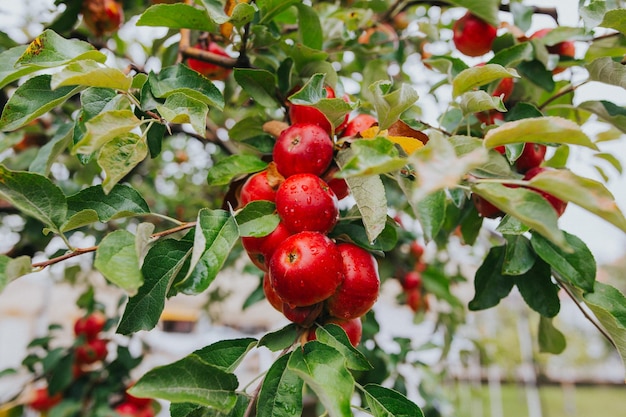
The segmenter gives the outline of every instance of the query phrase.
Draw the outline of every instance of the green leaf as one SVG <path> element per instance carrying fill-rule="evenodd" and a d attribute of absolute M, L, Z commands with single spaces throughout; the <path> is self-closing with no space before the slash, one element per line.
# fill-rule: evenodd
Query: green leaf
<path fill-rule="evenodd" d="M 503 103 L 501 98 L 493 96 L 482 90 L 472 91 L 464 93 L 461 95 L 459 104 L 464 116 L 479 112 L 495 109 L 501 112 L 506 112 L 507 110 Z"/>
<path fill-rule="evenodd" d="M 129 132 L 142 124 L 141 120 L 136 117 L 131 110 L 111 110 L 99 114 L 88 121 L 85 125 L 87 130 L 85 134 L 72 150 L 73 154 L 90 154 L 99 150 L 108 142 L 119 136 L 129 134 Z"/>
<path fill-rule="evenodd" d="M 18 278 L 31 272 L 33 269 L 31 265 L 31 258 L 25 255 L 15 258 L 11 258 L 5 255 L 0 255 L 0 294 L 8 284 Z"/>
<path fill-rule="evenodd" d="M 434 56 L 430 58 L 425 60 L 424 62 L 429 64 L 432 68 L 442 73 L 447 75 L 450 82 L 451 83 L 454 78 L 465 69 L 469 68 L 467 64 L 461 59 L 448 56 Z"/>
<path fill-rule="evenodd" d="M 102 66 L 98 62 L 91 60 L 83 60 L 68 64 L 63 70 L 52 75 L 51 82 L 51 88 L 55 89 L 62 86 L 67 86 L 80 85 L 92 87 L 107 88 L 123 91 L 127 91 L 131 88 L 132 78 L 118 69 Z"/>
<path fill-rule="evenodd" d="M 366 229 L 360 219 L 341 220 L 334 228 L 331 235 L 339 237 L 343 236 L 358 245 L 371 251 L 389 251 L 396 247 L 398 240 L 398 234 L 395 225 L 395 221 L 391 221 L 387 220 L 382 231 L 373 242 L 369 240 Z"/>
<path fill-rule="evenodd" d="M 334 348 L 344 356 L 346 361 L 346 367 L 349 369 L 366 371 L 372 369 L 372 365 L 368 361 L 364 355 L 352 345 L 345 331 L 340 326 L 330 323 L 316 329 L 316 340 Z"/>
<path fill-rule="evenodd" d="M 6 131 L 16 130 L 61 104 L 84 88 L 73 86 L 63 87 L 53 90 L 50 87 L 51 76 L 46 74 L 36 76 L 26 81 L 17 88 L 4 107 L 0 120 L 0 129 Z"/>
<path fill-rule="evenodd" d="M 568 233 L 564 232 L 565 237 L 570 247 L 573 248 L 573 252 L 569 253 L 563 251 L 539 235 L 533 234 L 531 241 L 532 246 L 538 256 L 551 266 L 553 270 L 557 273 L 559 278 L 578 288 L 588 292 L 593 291 L 596 274 L 596 263 L 593 255 L 584 242 L 577 237 Z"/>
<path fill-rule="evenodd" d="M 454 78 L 452 84 L 453 92 L 452 90 L 453 97 L 457 97 L 464 93 L 480 86 L 485 85 L 497 80 L 504 78 L 520 78 L 516 70 L 505 68 L 497 64 L 486 64 L 479 67 L 472 67 L 463 71 Z"/>
<path fill-rule="evenodd" d="M 614 29 L 622 33 L 622 34 L 626 34 L 626 9 L 616 9 L 607 11 L 602 21 L 598 26 Z"/>
<path fill-rule="evenodd" d="M 247 408 L 250 400 L 249 401 L 249 396 L 237 393 L 237 400 L 235 406 L 227 412 L 221 412 L 211 408 L 190 403 L 170 403 L 170 413 L 171 417 L 244 417 Z"/>
<path fill-rule="evenodd" d="M 297 2 L 295 5 L 298 11 L 298 30 L 300 42 L 313 49 L 319 50 L 323 49 L 324 31 L 320 23 L 320 19 L 317 12 L 311 7 Z"/>
<path fill-rule="evenodd" d="M 579 108 L 590 112 L 596 115 L 601 119 L 617 128 L 622 132 L 626 133 L 626 108 L 618 106 L 611 102 L 603 100 L 598 101 L 587 101 L 580 103 Z"/>
<path fill-rule="evenodd" d="M 210 32 L 215 32 L 217 28 L 210 18 L 206 11 L 187 4 L 177 3 L 175 4 L 159 4 L 151 6 L 143 12 L 136 23 L 137 27 L 138 26 L 167 27 L 171 29 L 182 29 L 184 28 Z"/>
<path fill-rule="evenodd" d="M 61 226 L 65 220 L 67 213 L 67 205 L 66 198 L 61 189 L 44 176 L 39 174 L 27 172 L 9 170 L 4 165 L 0 165 L 0 195 L 10 202 L 16 208 L 25 214 L 41 221 L 48 229 L 59 232 Z"/>
<path fill-rule="evenodd" d="M 236 376 L 217 367 L 207 364 L 194 354 L 192 354 L 176 362 L 151 369 L 136 382 L 128 392 L 132 395 L 140 397 L 160 398 L 175 403 L 186 402 L 214 408 L 225 413 L 235 406 L 237 399 L 235 392 L 238 386 L 238 381 Z"/>
<path fill-rule="evenodd" d="M 327 98 L 326 81 L 327 74 L 315 73 L 300 90 L 288 97 L 289 100 L 292 104 L 310 106 L 320 110 L 329 121 L 334 128 L 335 128 L 345 121 L 345 117 L 352 109 L 351 105 L 340 98 Z"/>
<path fill-rule="evenodd" d="M 524 102 L 519 102 L 507 113 L 506 118 L 505 116 L 506 121 L 512 121 L 524 119 L 542 117 L 543 115 L 541 111 L 533 104 Z"/>
<path fill-rule="evenodd" d="M 110 282 L 125 290 L 128 294 L 135 294 L 137 290 L 143 283 L 143 277 L 140 270 L 139 260 L 137 255 L 136 248 L 135 236 L 129 232 L 124 230 L 117 230 L 105 236 L 105 237 L 100 243 L 96 252 L 94 263 L 95 268 L 99 270 L 105 277 Z"/>
<path fill-rule="evenodd" d="M 515 283 L 528 306 L 539 313 L 543 316 L 551 318 L 558 314 L 560 307 L 560 302 L 558 294 L 559 287 L 552 283 L 550 266 L 545 262 L 537 259 L 531 269 L 525 274 L 514 277 Z"/>
<path fill-rule="evenodd" d="M 468 305 L 469 309 L 473 311 L 482 310 L 496 306 L 501 300 L 509 294 L 514 285 L 515 281 L 512 276 L 507 276 L 502 274 L 502 270 L 505 252 L 504 246 L 492 247 L 481 265 L 477 271 L 474 280 L 475 295 Z"/>
<path fill-rule="evenodd" d="M 225 23 L 229 21 L 229 16 L 225 13 L 223 3 L 222 1 L 214 0 L 201 0 L 201 4 L 206 10 L 210 19 L 215 23 L 219 25 Z"/>
<path fill-rule="evenodd" d="M 572 202 L 612 224 L 626 232 L 626 219 L 617 205 L 613 196 L 609 190 L 600 182 L 587 178 L 579 176 L 568 170 L 548 170 L 540 173 L 529 181 L 530 186 L 546 192 L 562 200 Z"/>
<path fill-rule="evenodd" d="M 83 60 L 92 60 L 103 63 L 106 59 L 106 55 L 95 49 L 92 45 L 87 42 L 74 39 L 69 40 L 62 37 L 51 30 L 46 30 L 34 40 L 33 40 L 21 57 L 15 63 L 16 67 L 23 66 L 35 66 L 41 68 L 49 68 L 64 65 L 74 61 Z"/>
<path fill-rule="evenodd" d="M 60 126 L 50 141 L 41 147 L 39 151 L 31 163 L 29 167 L 30 172 L 42 174 L 47 176 L 50 172 L 51 167 L 55 160 L 60 155 L 71 145 L 73 124 L 68 123 Z"/>
<path fill-rule="evenodd" d="M 416 206 L 413 208 L 417 219 L 421 224 L 425 240 L 432 240 L 439 232 L 444 225 L 445 217 L 446 196 L 444 190 L 440 190 L 434 192 L 418 202 Z"/>
<path fill-rule="evenodd" d="M 261 237 L 269 234 L 277 228 L 280 219 L 276 211 L 276 206 L 274 202 L 259 200 L 261 201 L 253 201 L 246 205 L 235 217 L 240 236 L 244 236 Z"/>
<path fill-rule="evenodd" d="M 260 15 L 260 24 L 267 24 L 279 14 L 285 10 L 293 5 L 300 3 L 299 1 L 295 0 L 258 0 L 256 3 L 259 9 Z"/>
<path fill-rule="evenodd" d="M 289 353 L 278 358 L 272 365 L 265 376 L 259 395 L 257 403 L 256 414 L 259 417 L 300 417 L 302 413 L 302 398 L 303 380 L 297 376 L 295 372 L 287 368 L 290 357 Z"/>
<path fill-rule="evenodd" d="M 562 248 L 567 248 L 567 242 L 562 232 L 558 227 L 558 218 L 556 212 L 550 203 L 541 195 L 534 191 L 523 188 L 510 188 L 500 184 L 494 183 L 481 183 L 472 186 L 472 191 L 482 197 L 501 210 L 516 218 L 548 239 Z"/>
<path fill-rule="evenodd" d="M 299 335 L 298 330 L 298 325 L 291 323 L 276 331 L 267 333 L 259 340 L 258 345 L 260 347 L 266 347 L 273 352 L 281 351 L 289 347 L 295 343 L 296 339 Z"/>
<path fill-rule="evenodd" d="M 400 170 L 407 164 L 407 159 L 401 156 L 393 142 L 383 137 L 375 137 L 377 138 L 359 140 L 352 143 L 349 149 L 343 150 L 340 159 L 348 161 L 342 167 L 341 171 L 338 173 L 338 177 L 349 178 L 353 176 L 382 174 Z"/>
<path fill-rule="evenodd" d="M 185 262 L 191 253 L 193 243 L 186 241 L 179 241 L 172 239 L 164 239 L 156 242 L 146 256 L 142 268 L 142 273 L 144 277 L 144 284 L 139 288 L 138 293 L 129 299 L 117 329 L 118 333 L 126 335 L 142 330 L 151 330 L 156 326 L 163 310 L 166 296 L 171 284 L 182 269 Z"/>
<path fill-rule="evenodd" d="M 124 185 L 118 184 L 107 194 L 101 185 L 89 187 L 67 198 L 68 210 L 68 219 L 86 210 L 95 211 L 98 220 L 105 222 L 114 219 L 131 216 L 138 214 L 146 214 L 151 212 L 146 202 L 140 194 L 134 188 Z M 71 230 L 66 223 L 63 227 L 63 231 Z"/>
<path fill-rule="evenodd" d="M 553 76 L 552 71 L 547 69 L 543 63 L 536 59 L 534 60 L 521 62 L 516 68 L 521 76 L 547 92 L 553 92 L 556 85 Z"/>
<path fill-rule="evenodd" d="M 191 355 L 197 356 L 199 360 L 208 365 L 214 366 L 226 372 L 233 372 L 245 357 L 250 350 L 257 345 L 257 340 L 253 338 L 242 338 L 238 339 L 234 339 L 222 340 L 195 351 Z"/>
<path fill-rule="evenodd" d="M 449 139 L 442 137 L 432 137 L 426 146 L 409 156 L 409 163 L 415 168 L 416 180 L 411 183 L 411 187 L 405 191 L 410 203 L 415 206 L 423 199 L 433 192 L 448 188 L 453 188 L 458 185 L 468 172 L 485 164 L 488 160 L 488 151 L 483 148 L 477 148 L 461 156 L 457 156 L 455 148 Z"/>
<path fill-rule="evenodd" d="M 522 62 L 531 60 L 533 57 L 534 49 L 531 43 L 527 42 L 522 42 L 499 51 L 488 62 L 488 64 L 497 64 L 503 67 L 513 67 Z"/>
<path fill-rule="evenodd" d="M 471 170 L 470 173 L 475 176 L 481 178 L 515 178 L 518 176 L 512 172 L 511 167 L 505 157 L 495 150 L 488 153 L 486 162 L 478 167 Z M 466 136 L 460 136 L 456 135 L 449 138 L 450 143 L 454 146 L 455 153 L 457 157 L 462 157 L 473 152 L 483 152 L 476 149 L 483 148 L 483 141 L 477 138 Z"/>
<path fill-rule="evenodd" d="M 247 93 L 257 102 L 264 107 L 275 108 L 280 104 L 277 99 L 275 86 L 277 82 L 275 74 L 263 69 L 234 68 L 234 77 L 237 82 L 243 89 Z"/>
<path fill-rule="evenodd" d="M 104 170 L 106 176 L 102 184 L 105 193 L 109 193 L 117 183 L 121 180 L 134 168 L 148 156 L 148 148 L 146 142 L 140 137 L 132 132 L 127 134 L 119 136 L 103 145 L 98 154 L 97 161 L 99 166 Z"/>
<path fill-rule="evenodd" d="M 184 292 L 190 294 L 196 294 L 206 290 L 221 269 L 235 243 L 239 237 L 237 226 L 233 217 L 228 212 L 221 210 L 202 209 L 198 214 L 196 226 L 195 237 L 189 270 L 184 279 L 176 284 Z"/>
<path fill-rule="evenodd" d="M 208 115 L 209 109 L 206 104 L 187 95 L 182 93 L 175 93 L 167 97 L 164 104 L 157 104 L 156 108 L 161 116 L 170 123 L 180 123 L 178 124 L 190 123 L 195 132 L 202 136 L 206 135 L 206 119 Z"/>
<path fill-rule="evenodd" d="M 622 292 L 616 288 L 606 284 L 596 281 L 594 285 L 594 291 L 584 295 L 584 302 L 593 312 L 596 317 L 610 336 L 615 346 L 621 357 L 624 364 L 626 364 L 626 298 Z"/>
<path fill-rule="evenodd" d="M 536 256 L 531 246 L 530 240 L 521 234 L 516 234 L 514 235 L 504 235 L 507 242 L 502 272 L 505 275 L 521 275 L 527 273 L 533 266 L 535 264 Z"/>
<path fill-rule="evenodd" d="M 330 417 L 347 417 L 352 415 L 350 405 L 355 383 L 354 379 L 345 366 L 345 360 L 342 354 L 335 349 L 318 341 L 307 342 L 302 348 L 293 351 L 288 362 L 288 368 L 294 372 L 314 391 Z M 328 383 L 332 380 L 332 385 Z"/>
<path fill-rule="evenodd" d="M 194 71 L 182 64 L 165 68 L 158 74 L 151 72 L 148 79 L 148 84 L 153 95 L 158 98 L 167 98 L 173 94 L 180 93 L 184 94 L 209 106 L 215 107 L 222 110 L 224 106 L 224 99 L 221 93 L 209 79 Z"/>
<path fill-rule="evenodd" d="M 521 143 L 568 144 L 584 146 L 595 150 L 599 150 L 596 146 L 577 124 L 569 120 L 558 117 L 539 117 L 537 118 L 528 118 L 521 120 L 511 122 L 507 122 L 496 128 L 489 130 L 485 136 L 484 142 L 484 146 L 488 148 L 514 143 Z"/>
<path fill-rule="evenodd" d="M 352 195 L 361 214 L 363 223 L 370 243 L 373 243 L 382 232 L 384 230 L 387 216 L 387 201 L 384 186 L 380 177 L 376 175 L 366 176 L 352 177 L 346 179 Z"/>
<path fill-rule="evenodd" d="M 618 158 L 614 155 L 609 153 L 598 153 L 593 155 L 595 156 L 593 157 L 601 159 L 607 162 L 613 166 L 618 173 L 622 174 L 623 172 L 623 168 L 622 164 Z"/>
<path fill-rule="evenodd" d="M 368 384 L 364 386 L 366 402 L 371 412 L 374 417 L 423 417 L 424 415 L 421 409 L 402 394 L 394 390 L 375 384 Z"/>
<path fill-rule="evenodd" d="M 267 163 L 263 161 L 257 156 L 246 154 L 235 154 L 220 160 L 213 165 L 209 170 L 207 176 L 207 180 L 208 184 L 213 186 L 229 184 L 234 178 L 242 175 L 254 173 L 262 170 L 267 167 Z"/>
<path fill-rule="evenodd" d="M 565 336 L 555 327 L 554 327 L 552 319 L 541 315 L 540 317 L 538 335 L 538 340 L 540 352 L 545 353 L 560 354 L 565 350 L 566 344 Z"/>
<path fill-rule="evenodd" d="M 626 69 L 621 63 L 613 61 L 613 59 L 609 57 L 602 57 L 604 58 L 599 58 L 585 66 L 589 72 L 589 79 L 592 81 L 596 81 L 625 88 L 626 88 Z"/>
<path fill-rule="evenodd" d="M 448 2 L 460 7 L 466 8 L 474 14 L 492 25 L 497 27 L 499 24 L 499 20 L 498 15 L 500 2 L 497 0 L 451 0 Z"/>
<path fill-rule="evenodd" d="M 397 90 L 390 92 L 391 86 L 391 82 L 386 80 L 382 80 L 373 83 L 369 86 L 369 90 L 372 95 L 371 101 L 376 111 L 380 129 L 383 130 L 388 128 L 399 119 L 402 113 L 412 107 L 419 97 L 417 92 L 408 84 L 402 84 Z"/>
<path fill-rule="evenodd" d="M 26 45 L 20 45 L 9 49 L 0 53 L 0 89 L 24 76 L 39 70 L 39 67 L 24 67 L 16 68 L 15 63 L 19 57 L 23 54 L 27 47 Z"/>
<path fill-rule="evenodd" d="M 249 4 L 241 2 L 237 4 L 233 10 L 229 20 L 235 27 L 240 28 L 249 23 L 253 20 L 256 12 L 256 8 Z"/>

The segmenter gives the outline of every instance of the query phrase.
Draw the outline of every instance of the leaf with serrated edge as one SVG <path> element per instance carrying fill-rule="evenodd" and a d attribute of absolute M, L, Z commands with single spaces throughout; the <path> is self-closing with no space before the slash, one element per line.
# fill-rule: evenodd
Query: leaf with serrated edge
<path fill-rule="evenodd" d="M 616 287 L 596 281 L 593 292 L 584 295 L 584 302 L 593 312 L 596 317 L 601 323 L 610 336 L 623 361 L 626 366 L 626 297 Z"/>
<path fill-rule="evenodd" d="M 592 62 L 586 65 L 586 67 L 589 72 L 589 77 L 591 81 L 596 81 L 625 88 L 626 88 L 626 69 L 621 63 L 613 61 L 612 57 L 605 57 L 596 59 Z"/>
<path fill-rule="evenodd" d="M 90 154 L 98 150 L 108 142 L 121 135 L 127 134 L 142 123 L 134 114 L 131 110 L 111 110 L 98 114 L 86 123 L 87 132 L 80 141 L 76 143 L 72 151 L 73 154 Z"/>
<path fill-rule="evenodd" d="M 495 183 L 482 183 L 472 185 L 472 191 L 482 197 L 501 210 L 518 219 L 563 249 L 568 251 L 568 245 L 563 233 L 558 227 L 558 218 L 556 212 L 550 203 L 541 195 L 534 191 L 523 188 L 511 188 Z"/>
<path fill-rule="evenodd" d="M 529 118 L 506 123 L 496 128 L 489 130 L 485 136 L 484 142 L 484 146 L 488 148 L 514 143 L 522 143 L 568 144 L 584 146 L 592 149 L 597 150 L 597 147 L 575 122 L 559 117 L 540 117 L 536 118 Z"/>
<path fill-rule="evenodd" d="M 499 19 L 498 15 L 500 2 L 499 0 L 450 0 L 449 3 L 462 7 L 467 9 L 477 16 L 494 26 L 499 26 Z"/>
<path fill-rule="evenodd" d="M 336 349 L 317 341 L 307 342 L 302 348 L 293 351 L 288 362 L 288 368 L 296 373 L 314 391 L 330 417 L 346 417 L 351 416 L 351 398 L 353 394 L 355 381 L 353 377 L 345 367 L 344 358 Z M 333 381 L 332 386 L 327 382 Z"/>
<path fill-rule="evenodd" d="M 188 402 L 214 408 L 220 411 L 227 411 L 233 408 L 237 400 L 235 392 L 238 386 L 238 381 L 235 375 L 224 371 L 214 366 L 208 365 L 192 354 L 176 362 L 151 369 L 136 382 L 128 392 L 132 395 L 140 397 L 154 397 L 173 402 Z"/>
<path fill-rule="evenodd" d="M 263 69 L 234 68 L 234 77 L 237 82 L 244 90 L 248 94 L 257 102 L 263 106 L 271 108 L 276 108 L 279 104 L 274 89 L 277 81 L 275 74 Z"/>
<path fill-rule="evenodd" d="M 371 95 L 371 100 L 376 112 L 380 130 L 388 129 L 394 123 L 398 120 L 403 112 L 411 107 L 419 98 L 418 94 L 414 88 L 407 84 L 402 84 L 397 90 L 390 92 L 391 82 L 386 80 L 383 80 L 372 83 L 369 87 L 369 91 Z"/>
<path fill-rule="evenodd" d="M 263 346 L 274 352 L 283 350 L 294 344 L 298 335 L 298 327 L 293 323 L 291 323 L 276 331 L 265 334 L 259 341 L 258 345 L 259 347 Z"/>
<path fill-rule="evenodd" d="M 143 283 L 143 277 L 140 270 L 139 261 L 137 255 L 134 235 L 127 231 L 123 230 L 117 230 L 107 235 L 100 243 L 96 252 L 94 263 L 95 268 L 103 274 L 107 280 L 123 289 L 130 294 L 135 294 L 137 290 Z"/>
<path fill-rule="evenodd" d="M 181 270 L 191 252 L 192 242 L 180 241 L 172 239 L 158 240 L 147 254 L 142 267 L 142 271 L 144 278 L 144 284 L 139 289 L 137 294 L 129 299 L 117 329 L 118 333 L 127 335 L 140 330 L 151 330 L 156 326 L 163 310 L 167 293 L 171 284 Z"/>
<path fill-rule="evenodd" d="M 233 372 L 245 357 L 248 352 L 257 345 L 257 340 L 253 338 L 241 338 L 239 339 L 232 339 L 222 340 L 195 351 L 191 354 L 195 356 L 204 363 L 218 368 L 226 372 Z"/>
<path fill-rule="evenodd" d="M 573 252 L 569 253 L 563 251 L 553 245 L 543 237 L 533 234 L 531 241 L 532 246 L 536 254 L 549 264 L 561 279 L 576 287 L 588 292 L 593 291 L 594 284 L 596 276 L 596 262 L 594 256 L 583 241 L 577 237 L 566 232 L 564 232 L 565 237 L 570 247 L 573 248 Z"/>
<path fill-rule="evenodd" d="M 59 127 L 51 140 L 43 146 L 41 147 L 36 156 L 31 163 L 28 170 L 31 172 L 38 173 L 44 175 L 48 175 L 53 164 L 58 156 L 64 152 L 71 143 L 73 131 L 73 124 L 68 123 Z"/>
<path fill-rule="evenodd" d="M 92 45 L 87 42 L 74 39 L 66 39 L 57 34 L 53 31 L 48 29 L 31 42 L 26 50 L 16 63 L 16 67 L 30 65 L 49 68 L 63 65 L 78 60 L 85 60 L 90 59 L 99 62 L 103 62 L 107 59 L 105 54 L 95 49 Z"/>
<path fill-rule="evenodd" d="M 261 237 L 269 234 L 277 228 L 280 219 L 276 211 L 276 206 L 274 202 L 260 200 L 258 201 L 253 201 L 248 204 L 235 216 L 240 236 L 244 236 Z"/>
<path fill-rule="evenodd" d="M 23 53 L 27 47 L 26 45 L 20 45 L 9 49 L 0 53 L 0 89 L 24 76 L 39 70 L 39 67 L 31 66 L 16 68 L 14 65 L 17 60 Z"/>
<path fill-rule="evenodd" d="M 113 219 L 130 216 L 137 214 L 144 214 L 151 213 L 148 205 L 141 195 L 133 188 L 125 185 L 117 184 L 107 195 L 104 191 L 101 185 L 98 185 L 86 188 L 75 194 L 67 198 L 69 216 L 84 210 L 95 210 L 100 221 L 105 222 Z"/>
<path fill-rule="evenodd" d="M 0 196 L 2 196 L 12 203 L 13 206 L 25 214 L 39 220 L 43 223 L 50 229 L 54 231 L 58 231 L 65 220 L 67 213 L 67 205 L 66 198 L 61 189 L 53 183 L 46 177 L 42 175 L 28 172 L 16 171 L 12 171 L 0 164 Z"/>
<path fill-rule="evenodd" d="M 391 141 L 384 137 L 374 137 L 376 138 L 359 140 L 353 143 L 349 149 L 340 151 L 341 155 L 337 155 L 339 160 L 346 161 L 337 176 L 341 178 L 347 178 L 359 175 L 371 175 L 387 173 L 399 170 L 407 164 L 406 158 L 400 156 L 399 152 Z"/>
<path fill-rule="evenodd" d="M 206 135 L 206 120 L 209 110 L 207 104 L 181 93 L 176 93 L 167 97 L 164 104 L 157 104 L 156 108 L 164 119 L 171 123 L 183 124 L 190 123 L 195 132 L 202 136 Z"/>
<path fill-rule="evenodd" d="M 15 258 L 11 258 L 4 255 L 0 255 L 0 292 L 11 282 L 20 277 L 33 271 L 31 264 L 32 261 L 30 257 L 25 255 Z"/>
<path fill-rule="evenodd" d="M 360 351 L 353 347 L 345 331 L 338 325 L 331 323 L 316 329 L 316 340 L 337 349 L 346 359 L 346 365 L 348 369 L 365 371 L 372 369 L 372 365 L 367 360 L 365 356 Z"/>
<path fill-rule="evenodd" d="M 239 237 L 237 226 L 233 216 L 223 210 L 215 210 L 203 209 L 198 213 L 194 243 L 189 271 L 181 282 L 177 283 L 177 287 L 181 288 L 183 292 L 192 294 L 204 291 L 216 277 L 232 248 Z"/>
<path fill-rule="evenodd" d="M 255 173 L 264 169 L 267 167 L 267 163 L 263 161 L 256 156 L 245 154 L 237 154 L 235 155 L 231 155 L 215 163 L 209 170 L 207 176 L 207 181 L 209 185 L 225 185 L 232 181 L 235 177 L 245 174 Z"/>
<path fill-rule="evenodd" d="M 158 74 L 150 73 L 148 80 L 150 90 L 155 97 L 162 98 L 166 98 L 174 94 L 181 93 L 204 103 L 209 106 L 213 106 L 221 110 L 224 106 L 224 98 L 222 94 L 210 80 L 193 70 L 182 64 L 164 68 Z"/>
<path fill-rule="evenodd" d="M 98 153 L 97 160 L 98 164 L 104 171 L 106 176 L 102 184 L 103 189 L 105 193 L 109 193 L 117 183 L 121 180 L 134 168 L 148 156 L 148 148 L 146 142 L 139 136 L 133 133 L 128 133 L 119 136 L 104 144 Z"/>
<path fill-rule="evenodd" d="M 367 384 L 364 388 L 366 394 L 365 399 L 371 412 L 374 417 L 423 417 L 423 412 L 419 407 L 402 394 L 394 390 L 375 384 Z"/>
<path fill-rule="evenodd" d="M 61 86 L 81 85 L 86 86 L 104 88 L 110 88 L 122 91 L 128 91 L 131 86 L 132 78 L 118 69 L 103 66 L 92 60 L 87 60 L 70 63 L 63 70 L 52 75 L 51 84 L 51 88 L 55 89 Z"/>
<path fill-rule="evenodd" d="M 140 26 L 165 27 L 173 29 L 193 29 L 201 31 L 213 32 L 216 30 L 216 26 L 211 20 L 205 10 L 186 4 L 179 3 L 177 4 L 158 4 L 151 6 L 142 13 L 135 25 Z"/>
<path fill-rule="evenodd" d="M 493 96 L 482 90 L 472 91 L 464 93 L 460 96 L 460 100 L 459 104 L 464 116 L 474 113 L 496 109 L 500 112 L 506 112 L 507 110 L 503 103 L 501 98 Z"/>
<path fill-rule="evenodd" d="M 562 200 L 572 202 L 605 220 L 622 230 L 626 232 L 626 219 L 616 203 L 614 197 L 606 187 L 600 182 L 587 178 L 579 176 L 568 170 L 547 170 L 538 174 L 529 181 L 530 186 L 544 191 Z"/>
<path fill-rule="evenodd" d="M 260 391 L 256 409 L 258 417 L 299 417 L 302 413 L 302 398 L 303 380 L 299 377 L 291 370 L 286 368 L 291 354 L 287 354 L 280 357 L 272 364 L 265 377 Z"/>
<path fill-rule="evenodd" d="M 463 71 L 454 78 L 452 84 L 453 90 L 452 95 L 456 97 L 477 87 L 488 84 L 494 81 L 504 78 L 519 78 L 518 73 L 513 69 L 508 69 L 496 64 L 486 64 L 479 67 L 472 67 Z"/>
<path fill-rule="evenodd" d="M 598 101 L 592 100 L 583 102 L 577 108 L 582 109 L 597 115 L 601 119 L 615 127 L 622 133 L 626 133 L 626 109 L 611 102 L 603 100 Z M 621 138 L 621 134 L 617 137 Z"/>
<path fill-rule="evenodd" d="M 143 222 L 138 225 L 135 234 L 135 249 L 137 258 L 142 261 L 148 250 L 149 245 L 151 242 L 151 236 L 154 231 L 155 227 L 154 223 Z"/>
<path fill-rule="evenodd" d="M 25 125 L 63 103 L 68 99 L 81 91 L 85 87 L 79 86 L 71 86 L 63 87 L 53 90 L 50 87 L 50 75 L 45 74 L 36 76 L 27 80 L 17 88 L 4 107 L 0 119 L 0 130 L 7 131 L 13 131 Z"/>

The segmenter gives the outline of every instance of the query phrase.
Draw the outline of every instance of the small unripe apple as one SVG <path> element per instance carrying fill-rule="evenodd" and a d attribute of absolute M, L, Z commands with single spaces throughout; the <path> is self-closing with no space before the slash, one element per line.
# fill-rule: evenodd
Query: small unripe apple
<path fill-rule="evenodd" d="M 465 15 L 455 22 L 453 26 L 453 41 L 457 49 L 462 53 L 468 56 L 475 57 L 484 55 L 491 50 L 493 42 L 497 35 L 497 29 L 493 26 L 468 11 Z"/>

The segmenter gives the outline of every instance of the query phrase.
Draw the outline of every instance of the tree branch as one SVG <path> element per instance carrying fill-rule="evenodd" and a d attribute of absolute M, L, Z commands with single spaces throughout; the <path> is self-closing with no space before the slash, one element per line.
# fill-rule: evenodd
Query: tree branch
<path fill-rule="evenodd" d="M 49 266 L 83 254 L 94 252 L 98 249 L 98 245 L 84 248 L 79 248 L 60 256 L 44 261 L 32 264 L 32 268 L 37 269 L 43 269 Z M 173 228 L 152 234 L 150 237 L 151 240 L 156 240 L 162 237 L 166 236 L 195 227 L 196 223 L 195 221 L 193 222 L 187 222 Z"/>

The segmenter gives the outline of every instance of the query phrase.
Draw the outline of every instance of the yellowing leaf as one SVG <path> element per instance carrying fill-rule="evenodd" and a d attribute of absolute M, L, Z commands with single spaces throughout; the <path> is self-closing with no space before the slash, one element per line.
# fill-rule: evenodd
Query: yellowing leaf
<path fill-rule="evenodd" d="M 365 139 L 373 139 L 377 137 L 383 137 L 387 139 L 396 144 L 400 145 L 405 152 L 410 155 L 415 151 L 423 147 L 424 143 L 418 139 L 411 137 L 405 136 L 389 135 L 388 130 L 380 130 L 378 126 L 373 126 L 359 133 Z"/>

